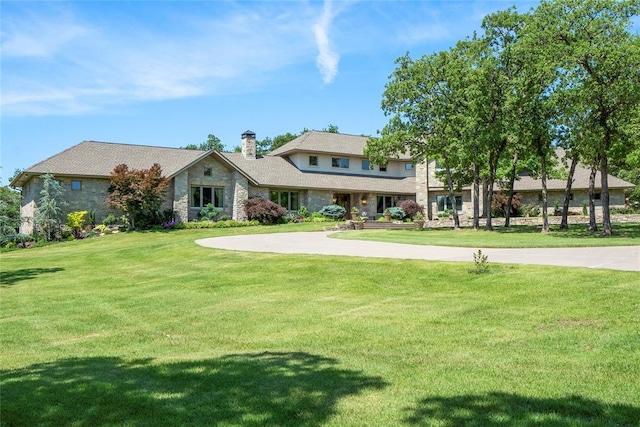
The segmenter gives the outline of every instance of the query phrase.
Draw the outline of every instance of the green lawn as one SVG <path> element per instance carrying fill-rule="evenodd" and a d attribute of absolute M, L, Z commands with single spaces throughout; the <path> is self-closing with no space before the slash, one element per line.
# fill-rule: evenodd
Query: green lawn
<path fill-rule="evenodd" d="M 229 252 L 196 246 L 194 239 L 228 234 L 309 230 L 322 225 L 120 234 L 1 254 L 0 309 L 1 425 L 6 426 L 114 425 L 143 426 L 173 425 L 442 426 L 472 425 L 483 426 L 637 426 L 640 414 L 640 276 L 634 272 L 491 264 L 488 274 L 469 274 L 473 263 L 457 263 Z"/>
<path fill-rule="evenodd" d="M 371 230 L 365 230 L 354 233 L 345 233 L 335 234 L 330 237 L 345 239 L 358 240 L 370 240 L 388 242 L 424 245 L 495 248 L 554 247 L 620 246 L 640 245 L 640 223 L 613 224 L 614 236 L 604 237 L 597 233 L 592 233 L 587 230 L 586 225 L 571 225 L 569 230 L 560 230 L 558 226 L 551 226 L 549 233 L 542 234 L 539 227 L 533 226 L 514 226 L 509 228 L 495 227 L 494 231 L 476 230 L 466 228 L 458 230 L 433 228 L 427 229 Z"/>

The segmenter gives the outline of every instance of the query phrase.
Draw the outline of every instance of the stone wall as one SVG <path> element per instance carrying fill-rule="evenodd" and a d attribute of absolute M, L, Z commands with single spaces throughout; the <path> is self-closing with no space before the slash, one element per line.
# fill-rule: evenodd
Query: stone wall
<path fill-rule="evenodd" d="M 187 193 L 187 200 L 190 196 L 190 186 L 224 187 L 224 206 L 222 214 L 232 216 L 233 214 L 233 197 L 235 189 L 233 183 L 232 176 L 232 172 L 212 157 L 214 156 L 210 156 L 191 166 L 187 171 L 188 176 Z M 199 219 L 200 207 L 191 207 L 191 201 L 188 201 L 188 213 L 187 217 L 189 221 Z M 206 169 L 211 169 L 211 175 L 205 175 Z M 177 196 L 184 197 L 183 194 L 176 193 Z"/>
<path fill-rule="evenodd" d="M 542 225 L 542 216 L 538 217 L 516 217 L 510 219 L 510 223 L 515 226 L 520 225 Z M 628 215 L 617 214 L 611 216 L 612 223 L 640 223 L 640 214 Z M 424 228 L 453 228 L 453 220 L 447 219 L 441 220 L 425 221 Z M 589 217 L 580 215 L 568 215 L 568 224 L 589 224 Z M 561 221 L 561 216 L 549 216 L 549 225 L 559 225 Z M 504 218 L 492 218 L 492 223 L 493 227 L 500 227 L 504 225 Z M 467 218 L 460 218 L 460 223 L 461 227 L 472 227 L 472 220 Z M 480 218 L 480 226 L 483 227 L 487 224 L 485 218 Z M 599 228 L 602 221 L 602 216 L 596 215 Z"/>
<path fill-rule="evenodd" d="M 232 181 L 234 188 L 232 206 L 232 219 L 236 221 L 247 221 L 247 216 L 244 207 L 244 201 L 248 199 L 249 195 L 249 186 L 247 178 L 245 177 L 237 171 L 232 171 Z"/>
<path fill-rule="evenodd" d="M 113 214 L 119 216 L 122 212 L 109 208 L 106 203 L 110 182 L 108 178 L 64 177 L 61 178 L 55 177 L 60 183 L 65 193 L 60 197 L 61 217 L 62 222 L 66 222 L 66 214 L 78 211 L 90 211 L 95 210 L 96 214 L 96 223 L 101 223 L 106 216 Z M 22 197 L 21 216 L 25 219 L 20 228 L 20 232 L 28 234 L 34 232 L 34 217 L 36 214 L 36 209 L 37 201 L 41 198 L 42 180 L 40 177 L 33 177 L 22 189 Z M 80 182 L 80 189 L 72 190 L 71 185 L 72 181 L 76 181 Z"/>

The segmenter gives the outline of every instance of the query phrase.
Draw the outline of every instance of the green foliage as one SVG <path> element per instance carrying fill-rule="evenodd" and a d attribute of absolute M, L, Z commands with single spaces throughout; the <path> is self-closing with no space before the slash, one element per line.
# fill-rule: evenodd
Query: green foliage
<path fill-rule="evenodd" d="M 89 224 L 91 228 L 94 228 L 96 225 L 96 210 L 92 210 L 88 211 L 89 220 Z"/>
<path fill-rule="evenodd" d="M 115 225 L 118 221 L 118 219 L 115 215 L 111 214 L 109 214 L 103 219 L 102 224 L 106 225 L 107 226 Z"/>
<path fill-rule="evenodd" d="M 67 214 L 67 225 L 71 230 L 75 238 L 77 239 L 82 237 L 82 230 L 85 224 L 85 216 L 89 213 L 86 211 L 78 211 L 72 212 Z"/>
<path fill-rule="evenodd" d="M 176 224 L 173 228 L 178 229 L 199 229 L 222 228 L 231 228 L 244 227 L 257 226 L 261 224 L 261 222 L 257 220 L 244 221 L 226 220 L 224 221 L 203 221 L 185 222 Z"/>
<path fill-rule="evenodd" d="M 200 210 L 199 214 L 200 218 L 212 221 L 216 219 L 216 218 L 223 210 L 222 208 L 216 207 L 211 203 L 209 203 Z"/>
<path fill-rule="evenodd" d="M 346 213 L 346 209 L 342 206 L 335 204 L 325 206 L 321 209 L 320 209 L 319 213 L 328 218 L 335 219 L 339 219 L 344 217 Z"/>
<path fill-rule="evenodd" d="M 397 220 L 401 220 L 405 217 L 405 213 L 403 209 L 398 206 L 394 206 L 396 207 L 391 207 L 387 209 L 386 208 L 385 214 L 388 212 L 391 216 L 391 218 Z"/>
<path fill-rule="evenodd" d="M 0 240 L 4 239 L 17 233 L 21 222 L 20 211 L 21 198 L 20 193 L 7 186 L 2 186 L 0 189 Z"/>
<path fill-rule="evenodd" d="M 538 217 L 540 214 L 540 208 L 538 205 L 532 204 L 526 204 L 521 206 L 520 211 L 523 217 Z"/>
<path fill-rule="evenodd" d="M 208 151 L 212 149 L 216 151 L 221 152 L 225 151 L 224 145 L 219 138 L 212 134 L 209 134 L 207 141 L 202 143 L 198 145 L 194 144 L 189 144 L 183 148 L 191 150 L 195 150 Z"/>
<path fill-rule="evenodd" d="M 310 218 L 311 215 L 308 210 L 306 206 L 302 205 L 301 205 L 298 210 L 298 215 L 299 215 L 303 218 L 308 219 L 306 218 Z"/>
<path fill-rule="evenodd" d="M 588 202 L 585 200 L 583 200 L 582 205 L 582 214 L 583 216 L 587 216 L 588 214 Z"/>
<path fill-rule="evenodd" d="M 487 272 L 489 267 L 488 262 L 488 256 L 483 254 L 480 248 L 477 253 L 473 253 L 473 258 L 475 266 L 475 270 L 473 272 L 476 274 L 481 274 Z"/>
<path fill-rule="evenodd" d="M 37 204 L 37 209 L 35 219 L 36 224 L 42 232 L 45 240 L 50 241 L 61 231 L 60 228 L 62 224 L 61 217 L 61 210 L 65 203 L 62 199 L 64 190 L 52 174 L 48 173 L 40 176 L 42 183 L 41 197 Z"/>

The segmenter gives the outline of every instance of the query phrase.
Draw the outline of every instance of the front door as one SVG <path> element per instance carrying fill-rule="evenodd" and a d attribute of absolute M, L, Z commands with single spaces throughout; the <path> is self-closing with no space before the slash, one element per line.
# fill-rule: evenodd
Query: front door
<path fill-rule="evenodd" d="M 346 209 L 345 218 L 346 219 L 350 218 L 349 217 L 351 208 L 350 203 L 350 198 L 351 200 L 350 194 L 344 194 L 336 193 L 334 195 L 336 202 L 334 203 L 345 208 Z"/>

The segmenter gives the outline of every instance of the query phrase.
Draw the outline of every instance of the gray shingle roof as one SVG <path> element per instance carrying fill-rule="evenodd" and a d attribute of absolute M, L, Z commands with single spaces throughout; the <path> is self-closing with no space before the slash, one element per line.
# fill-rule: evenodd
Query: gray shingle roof
<path fill-rule="evenodd" d="M 415 194 L 415 178 L 411 177 L 396 179 L 392 178 L 346 175 L 325 173 L 305 172 L 298 169 L 287 159 L 276 156 L 265 156 L 254 160 L 246 159 L 239 153 L 221 153 L 221 156 L 235 166 L 258 185 L 270 187 L 304 188 L 313 189 L 328 189 L 349 192 L 376 192 L 394 194 Z"/>
<path fill-rule="evenodd" d="M 88 141 L 84 141 L 38 163 L 24 170 L 24 174 L 38 174 L 51 173 L 55 175 L 94 176 L 108 177 L 115 167 L 120 164 L 125 164 L 132 169 L 147 169 L 155 163 L 161 164 L 163 175 L 170 177 L 208 153 L 206 151 L 115 143 Z"/>
<path fill-rule="evenodd" d="M 584 167 L 578 163 L 574 172 L 572 190 L 588 190 L 589 186 L 590 169 Z M 514 182 L 514 191 L 541 191 L 541 180 L 528 176 L 524 176 Z M 611 189 L 626 189 L 635 187 L 635 185 L 609 174 L 608 177 L 608 187 Z M 547 178 L 547 190 L 564 190 L 566 186 L 566 178 L 562 179 L 551 179 Z M 556 152 L 559 167 L 562 168 L 561 163 L 564 156 L 564 150 L 558 149 Z M 595 181 L 595 189 L 601 189 L 601 173 L 597 171 Z"/>
<path fill-rule="evenodd" d="M 322 153 L 364 157 L 364 150 L 368 137 L 328 132 L 310 131 L 271 152 L 270 156 L 278 156 L 287 155 L 297 151 Z M 412 158 L 407 155 L 402 155 L 398 158 L 409 160 Z"/>

